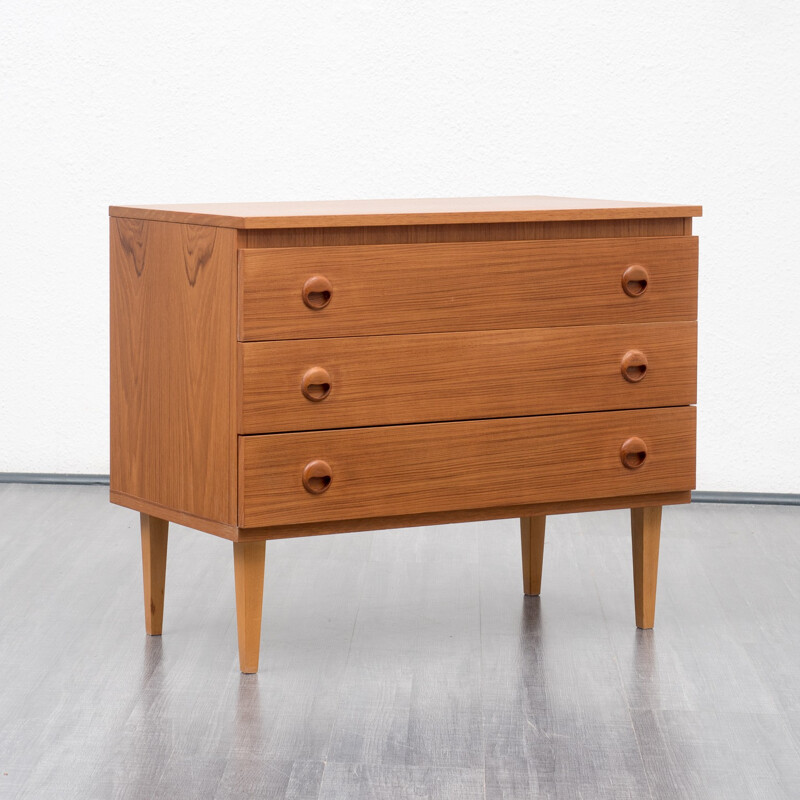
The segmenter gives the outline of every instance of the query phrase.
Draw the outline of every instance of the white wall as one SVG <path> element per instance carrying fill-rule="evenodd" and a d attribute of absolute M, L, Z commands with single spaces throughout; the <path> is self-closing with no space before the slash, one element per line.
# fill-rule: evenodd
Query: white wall
<path fill-rule="evenodd" d="M 3 0 L 0 16 L 0 471 L 108 472 L 107 204 L 128 203 L 517 194 L 555 194 L 704 204 L 706 217 L 694 224 L 701 237 L 699 435 L 698 489 L 800 492 L 799 360 L 800 120 L 797 78 L 800 4 L 793 0 L 675 3 L 631 2 L 374 2 L 343 0 L 308 2 L 89 2 Z"/>

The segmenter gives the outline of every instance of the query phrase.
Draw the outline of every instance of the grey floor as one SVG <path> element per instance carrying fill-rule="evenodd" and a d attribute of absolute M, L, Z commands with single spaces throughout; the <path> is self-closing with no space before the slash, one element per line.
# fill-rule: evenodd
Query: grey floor
<path fill-rule="evenodd" d="M 694 505 L 665 510 L 656 631 L 643 633 L 634 627 L 627 513 L 617 512 L 554 517 L 549 522 L 542 598 L 522 597 L 519 540 L 514 520 L 302 539 L 268 543 L 261 674 L 242 677 L 237 668 L 231 544 L 175 525 L 170 539 L 164 636 L 148 639 L 143 632 L 138 515 L 107 503 L 105 487 L 0 485 L 0 797 L 41 798 L 460 798 L 800 798 L 800 507 Z"/>

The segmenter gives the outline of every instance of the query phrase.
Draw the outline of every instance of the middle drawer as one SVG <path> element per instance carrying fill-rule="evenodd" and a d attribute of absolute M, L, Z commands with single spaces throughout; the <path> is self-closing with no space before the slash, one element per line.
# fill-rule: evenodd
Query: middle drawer
<path fill-rule="evenodd" d="M 238 431 L 243 434 L 322 429 L 682 405 L 696 403 L 696 365 L 697 325 L 693 321 L 640 324 L 591 326 L 251 342 L 238 344 L 241 397 Z"/>

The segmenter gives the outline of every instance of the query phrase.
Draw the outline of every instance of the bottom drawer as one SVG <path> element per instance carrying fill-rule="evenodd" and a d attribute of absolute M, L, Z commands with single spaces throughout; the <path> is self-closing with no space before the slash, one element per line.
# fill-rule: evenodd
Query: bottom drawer
<path fill-rule="evenodd" d="M 240 528 L 351 519 L 688 490 L 695 487 L 695 407 L 681 407 L 345 429 L 313 432 L 241 436 L 239 450 L 239 524 Z"/>

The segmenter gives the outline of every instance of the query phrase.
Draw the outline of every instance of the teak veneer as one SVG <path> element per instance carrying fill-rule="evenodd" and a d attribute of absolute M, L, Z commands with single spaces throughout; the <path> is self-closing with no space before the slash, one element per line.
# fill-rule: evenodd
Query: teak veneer
<path fill-rule="evenodd" d="M 630 507 L 636 625 L 653 627 L 661 506 L 689 501 L 694 482 L 697 320 L 697 239 L 690 234 L 698 206 L 538 197 L 448 199 L 111 207 L 111 500 L 141 513 L 146 631 L 156 636 L 162 629 L 168 522 L 183 524 L 233 541 L 240 664 L 242 672 L 257 672 L 266 541 L 277 538 L 508 517 L 520 517 L 524 594 L 540 594 L 546 515 Z"/>

